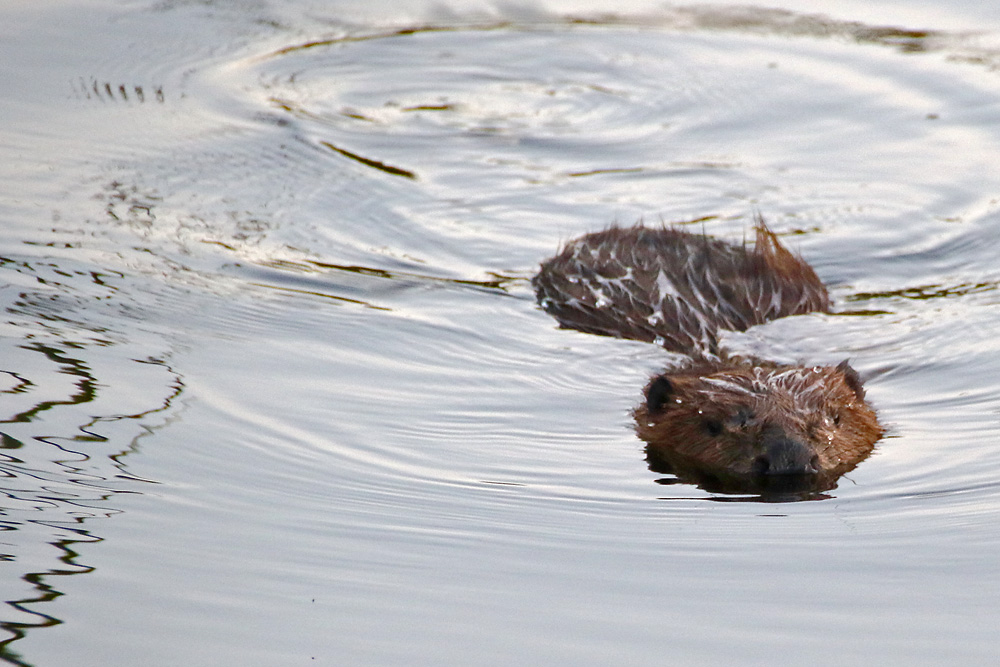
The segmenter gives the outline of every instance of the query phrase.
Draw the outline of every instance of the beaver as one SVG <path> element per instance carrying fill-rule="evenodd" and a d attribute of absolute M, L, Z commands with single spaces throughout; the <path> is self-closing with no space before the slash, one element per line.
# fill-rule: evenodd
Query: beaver
<path fill-rule="evenodd" d="M 613 227 L 583 236 L 566 244 L 558 254 L 544 262 L 532 282 L 540 306 L 558 320 L 560 326 L 594 334 L 652 342 L 682 356 L 683 361 L 652 377 L 644 389 L 644 400 L 633 412 L 638 436 L 645 441 L 650 468 L 715 491 L 819 491 L 834 488 L 837 479 L 868 456 L 883 432 L 873 408 L 867 403 L 861 378 L 846 360 L 836 366 L 796 366 L 727 353 L 720 345 L 721 330 L 741 331 L 780 317 L 831 310 L 826 288 L 808 263 L 784 247 L 758 214 L 754 246 L 738 245 L 670 227 Z"/>

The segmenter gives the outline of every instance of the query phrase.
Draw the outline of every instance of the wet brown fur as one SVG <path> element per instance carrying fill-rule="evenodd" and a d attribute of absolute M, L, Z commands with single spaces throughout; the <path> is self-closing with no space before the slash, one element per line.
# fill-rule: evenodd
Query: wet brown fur
<path fill-rule="evenodd" d="M 652 378 L 644 390 L 645 402 L 634 410 L 637 434 L 646 442 L 651 466 L 720 490 L 762 490 L 779 480 L 806 479 L 811 490 L 833 488 L 837 478 L 868 456 L 882 432 L 873 409 L 866 403 L 861 379 L 846 361 L 836 366 L 788 366 L 757 359 L 728 355 L 718 344 L 721 329 L 740 331 L 780 317 L 829 310 L 829 294 L 809 264 L 786 249 L 758 217 L 755 246 L 735 245 L 670 228 L 615 227 L 581 237 L 567 244 L 559 254 L 543 263 L 533 282 L 540 305 L 565 327 L 598 334 L 658 343 L 668 350 L 688 355 L 689 361 Z"/>

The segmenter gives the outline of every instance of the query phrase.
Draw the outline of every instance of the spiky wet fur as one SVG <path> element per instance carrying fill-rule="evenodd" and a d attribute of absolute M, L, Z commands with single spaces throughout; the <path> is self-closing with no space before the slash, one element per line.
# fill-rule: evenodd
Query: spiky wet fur
<path fill-rule="evenodd" d="M 829 310 L 827 290 L 807 262 L 788 251 L 758 217 L 755 244 L 749 248 L 670 228 L 614 227 L 573 240 L 543 265 L 533 282 L 540 305 L 565 327 L 591 333 L 656 343 L 689 357 L 688 362 L 651 379 L 645 390 L 646 401 L 634 411 L 638 436 L 647 442 L 651 464 L 729 491 L 752 487 L 768 472 L 768 448 L 777 443 L 811 455 L 800 467 L 812 474 L 814 487 L 831 488 L 840 475 L 853 468 L 869 454 L 882 432 L 856 372 L 845 362 L 837 366 L 787 366 L 752 358 L 731 356 L 718 345 L 721 329 L 739 331 L 780 317 Z"/>
<path fill-rule="evenodd" d="M 830 309 L 827 291 L 810 266 L 782 246 L 776 236 L 759 220 L 752 249 L 671 228 L 615 227 L 581 237 L 567 244 L 559 254 L 544 263 L 533 281 L 540 305 L 565 327 L 597 334 L 657 343 L 672 351 L 697 356 L 716 356 L 720 353 L 718 335 L 720 329 L 739 331 L 784 316 Z"/>

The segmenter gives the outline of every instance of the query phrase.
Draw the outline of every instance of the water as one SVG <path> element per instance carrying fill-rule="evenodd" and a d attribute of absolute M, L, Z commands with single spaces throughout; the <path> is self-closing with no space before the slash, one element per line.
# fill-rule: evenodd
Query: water
<path fill-rule="evenodd" d="M 0 103 L 0 267 L 3 481 L 2 659 L 19 665 L 328 664 L 775 664 L 986 664 L 998 651 L 1000 473 L 997 324 L 1000 64 L 992 18 L 961 6 L 936 23 L 941 10 L 898 4 L 899 21 L 840 5 L 827 20 L 790 11 L 648 7 L 611 17 L 585 5 L 522 9 L 330 6 L 301 2 L 282 6 L 200 3 L 11 7 L 0 33 L 5 97 Z M 874 455 L 820 500 L 778 504 L 676 484 L 648 470 L 628 416 L 647 377 L 667 361 L 656 347 L 564 331 L 536 307 L 527 279 L 561 241 L 614 222 L 669 220 L 739 241 L 758 209 L 831 287 L 838 314 L 793 318 L 730 337 L 730 346 L 780 361 L 834 363 L 850 356 L 889 431 Z"/>

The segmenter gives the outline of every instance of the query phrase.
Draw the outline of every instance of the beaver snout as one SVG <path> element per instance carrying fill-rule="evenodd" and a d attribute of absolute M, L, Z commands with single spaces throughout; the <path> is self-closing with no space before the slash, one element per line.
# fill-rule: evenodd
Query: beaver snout
<path fill-rule="evenodd" d="M 757 475 L 812 475 L 818 473 L 820 469 L 819 459 L 813 448 L 788 436 L 781 431 L 773 431 L 764 435 L 764 452 L 753 461 L 753 473 Z"/>

